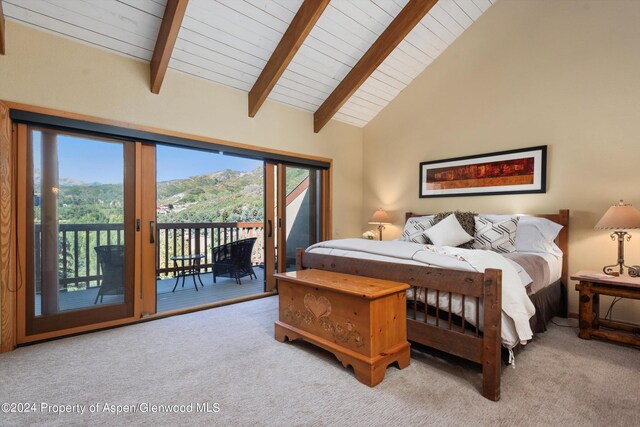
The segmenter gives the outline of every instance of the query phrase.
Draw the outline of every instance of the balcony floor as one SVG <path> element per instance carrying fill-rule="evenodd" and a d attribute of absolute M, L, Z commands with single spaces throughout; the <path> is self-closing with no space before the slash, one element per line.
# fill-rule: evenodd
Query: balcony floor
<path fill-rule="evenodd" d="M 217 283 L 213 283 L 213 273 L 204 273 L 200 275 L 204 288 L 198 283 L 198 292 L 194 289 L 192 276 L 185 277 L 184 288 L 181 287 L 182 278 L 174 293 L 172 290 L 175 283 L 175 278 L 157 280 L 157 313 L 161 313 L 203 305 L 258 294 L 264 292 L 264 270 L 259 267 L 253 267 L 258 279 L 250 279 L 246 277 L 241 280 L 242 284 L 238 285 L 233 278 L 217 277 Z M 116 303 L 120 303 L 124 300 L 122 295 L 105 295 L 102 303 L 94 304 L 98 290 L 97 286 L 86 290 L 67 292 L 62 290 L 59 294 L 59 303 L 60 311 L 65 311 L 83 308 L 87 308 Z M 35 302 L 36 308 L 36 315 L 40 315 L 40 302 L 41 296 L 37 293 Z"/>
<path fill-rule="evenodd" d="M 242 284 L 238 285 L 234 279 L 223 277 L 217 277 L 217 283 L 213 284 L 213 277 L 212 273 L 204 273 L 200 275 L 205 287 L 201 287 L 198 281 L 198 291 L 195 290 L 191 276 L 185 277 L 184 288 L 181 287 L 182 278 L 175 292 L 171 292 L 175 283 L 175 279 L 171 278 L 157 281 L 157 313 L 161 313 L 174 310 L 186 308 L 258 294 L 264 292 L 264 269 L 257 267 L 253 267 L 258 279 L 250 279 L 247 277 L 241 279 Z"/>

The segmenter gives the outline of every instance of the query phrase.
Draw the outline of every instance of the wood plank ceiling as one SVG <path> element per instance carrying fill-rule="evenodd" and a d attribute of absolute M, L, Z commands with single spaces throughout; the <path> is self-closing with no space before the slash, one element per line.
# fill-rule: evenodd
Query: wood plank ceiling
<path fill-rule="evenodd" d="M 172 69 L 246 92 L 251 90 L 302 5 L 303 0 L 189 0 L 168 66 Z M 315 113 L 410 0 L 331 0 L 288 64 L 268 95 L 268 99 Z M 152 58 L 165 10 L 166 0 L 1 0 L 7 19 L 18 21 L 86 43 L 149 62 Z M 368 123 L 440 54 L 497 0 L 439 0 L 377 68 L 337 111 L 332 118 L 361 127 Z"/>

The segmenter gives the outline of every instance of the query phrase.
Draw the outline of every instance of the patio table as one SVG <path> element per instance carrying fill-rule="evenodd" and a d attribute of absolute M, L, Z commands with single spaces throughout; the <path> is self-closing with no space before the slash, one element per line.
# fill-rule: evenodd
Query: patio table
<path fill-rule="evenodd" d="M 205 257 L 204 254 L 192 254 L 194 255 L 178 256 L 172 256 L 170 259 L 175 263 L 176 269 L 176 282 L 173 288 L 172 292 L 175 292 L 179 281 L 182 277 L 182 286 L 184 289 L 185 278 L 188 274 L 192 276 L 195 289 L 198 291 L 198 286 L 196 282 L 196 275 L 202 287 L 204 286 L 200 276 L 200 261 Z"/>

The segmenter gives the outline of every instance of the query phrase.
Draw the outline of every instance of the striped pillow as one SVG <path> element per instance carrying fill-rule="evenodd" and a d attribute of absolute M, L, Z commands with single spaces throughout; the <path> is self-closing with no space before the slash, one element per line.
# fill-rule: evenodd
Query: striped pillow
<path fill-rule="evenodd" d="M 426 239 L 424 235 L 424 231 L 431 227 L 435 224 L 434 215 L 430 216 L 414 217 L 408 219 L 406 223 L 400 240 L 423 244 L 426 244 Z"/>
<path fill-rule="evenodd" d="M 517 229 L 519 218 L 515 216 L 496 221 L 492 221 L 487 218 L 480 216 L 475 216 L 475 238 L 473 242 L 473 249 L 479 249 L 490 250 L 501 253 L 510 253 L 516 251 L 515 242 Z"/>

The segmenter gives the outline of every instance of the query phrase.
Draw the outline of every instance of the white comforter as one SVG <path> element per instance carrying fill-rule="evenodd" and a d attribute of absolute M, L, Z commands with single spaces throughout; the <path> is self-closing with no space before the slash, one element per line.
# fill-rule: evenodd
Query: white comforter
<path fill-rule="evenodd" d="M 502 344 L 511 350 L 519 342 L 524 344 L 531 339 L 533 334 L 528 321 L 535 313 L 535 308 L 526 293 L 527 277 L 509 260 L 494 251 L 471 250 L 449 247 L 439 247 L 401 241 L 376 241 L 361 239 L 342 239 L 322 242 L 308 248 L 307 252 L 381 261 L 419 265 L 426 265 L 435 267 L 482 272 L 488 268 L 502 269 Z M 465 298 L 465 319 L 475 325 L 475 298 Z M 461 296 L 457 295 L 452 298 L 452 311 L 459 316 L 462 312 Z M 429 291 L 427 297 L 428 305 L 436 306 L 436 292 Z M 440 298 L 440 307 L 448 307 L 448 294 L 443 292 Z M 482 324 L 482 306 L 480 306 L 480 327 Z M 417 297 L 424 301 L 424 294 Z"/>

